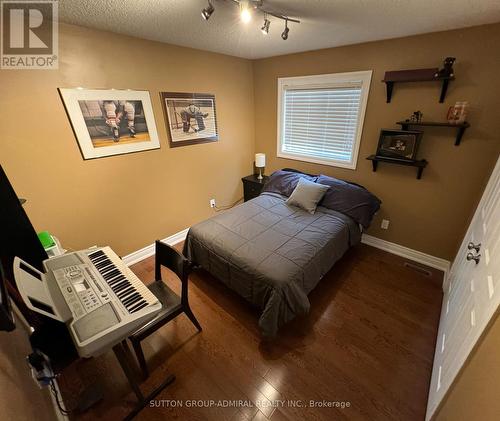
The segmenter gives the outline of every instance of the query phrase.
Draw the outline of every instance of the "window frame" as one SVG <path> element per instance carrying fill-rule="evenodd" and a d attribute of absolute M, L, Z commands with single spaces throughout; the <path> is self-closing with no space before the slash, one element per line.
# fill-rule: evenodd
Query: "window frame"
<path fill-rule="evenodd" d="M 356 170 L 362 134 L 372 75 L 372 70 L 360 71 L 306 76 L 278 78 L 278 92 L 277 151 L 277 157 L 331 166 Z M 344 86 L 349 83 L 358 84 L 361 82 L 361 93 L 359 113 L 351 161 L 347 162 L 338 160 L 317 158 L 305 155 L 288 153 L 282 151 L 283 138 L 282 140 L 284 117 L 284 95 L 287 88 L 299 89 L 330 88 L 338 86 Z"/>

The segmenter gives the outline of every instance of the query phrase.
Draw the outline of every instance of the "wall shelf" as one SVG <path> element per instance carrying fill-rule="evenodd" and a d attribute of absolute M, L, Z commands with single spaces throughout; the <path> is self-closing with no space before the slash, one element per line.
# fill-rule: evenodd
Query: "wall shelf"
<path fill-rule="evenodd" d="M 417 168 L 417 179 L 421 179 L 423 170 L 427 165 L 428 163 L 425 159 L 421 160 L 409 160 L 394 158 L 373 155 L 369 155 L 366 159 L 372 161 L 373 172 L 377 172 L 378 163 L 383 162 L 393 164 L 408 166 L 412 166 Z"/>
<path fill-rule="evenodd" d="M 428 68 L 424 69 L 405 70 L 393 71 L 387 71 L 382 82 L 386 83 L 386 92 L 387 98 L 386 102 L 390 104 L 393 91 L 394 83 L 402 83 L 415 82 L 430 81 L 441 82 L 442 86 L 439 102 L 443 104 L 449 84 L 449 81 L 454 80 L 454 76 L 434 76 L 439 73 L 439 68 Z"/>
<path fill-rule="evenodd" d="M 444 127 L 450 127 L 458 129 L 456 138 L 455 142 L 455 146 L 460 145 L 461 140 L 465 131 L 471 125 L 467 122 L 459 123 L 460 124 L 455 124 L 447 122 L 424 122 L 426 121 L 419 122 L 403 121 L 399 121 L 395 124 L 401 125 L 403 130 L 409 130 L 409 127 L 423 126 Z"/>

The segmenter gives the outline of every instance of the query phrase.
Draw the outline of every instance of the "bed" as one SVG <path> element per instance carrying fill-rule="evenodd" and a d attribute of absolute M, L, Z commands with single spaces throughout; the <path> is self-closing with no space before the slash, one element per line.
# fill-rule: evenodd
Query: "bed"
<path fill-rule="evenodd" d="M 282 170 L 277 172 L 286 175 L 273 184 L 273 175 L 260 196 L 195 225 L 190 228 L 184 246 L 184 253 L 190 261 L 206 270 L 253 305 L 262 311 L 259 321 L 259 329 L 265 337 L 275 337 L 280 327 L 297 316 L 308 313 L 310 305 L 307 295 L 349 248 L 359 243 L 361 236 L 360 224 L 351 216 L 320 204 L 314 214 L 286 203 L 299 178 L 304 177 L 317 181 L 316 176 Z"/>

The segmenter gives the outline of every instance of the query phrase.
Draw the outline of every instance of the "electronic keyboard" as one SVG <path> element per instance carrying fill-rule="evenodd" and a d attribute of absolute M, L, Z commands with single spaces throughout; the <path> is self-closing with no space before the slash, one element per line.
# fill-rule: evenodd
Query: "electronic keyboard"
<path fill-rule="evenodd" d="M 162 306 L 158 299 L 108 246 L 69 253 L 48 259 L 42 263 L 47 273 L 43 273 L 17 257 L 14 261 L 14 272 L 17 285 L 23 299 L 30 309 L 67 324 L 79 355 L 85 357 L 98 355 L 120 342 L 137 329 L 153 319 L 160 310 Z"/>

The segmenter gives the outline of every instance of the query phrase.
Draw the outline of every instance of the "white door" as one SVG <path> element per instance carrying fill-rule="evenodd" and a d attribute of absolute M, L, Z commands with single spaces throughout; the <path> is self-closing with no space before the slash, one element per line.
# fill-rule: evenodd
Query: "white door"
<path fill-rule="evenodd" d="M 492 317 L 498 309 L 500 301 L 500 159 L 499 159 L 490 179 L 457 255 L 454 261 L 447 280 L 444 285 L 444 295 L 428 400 L 426 420 L 430 419 Z"/>

